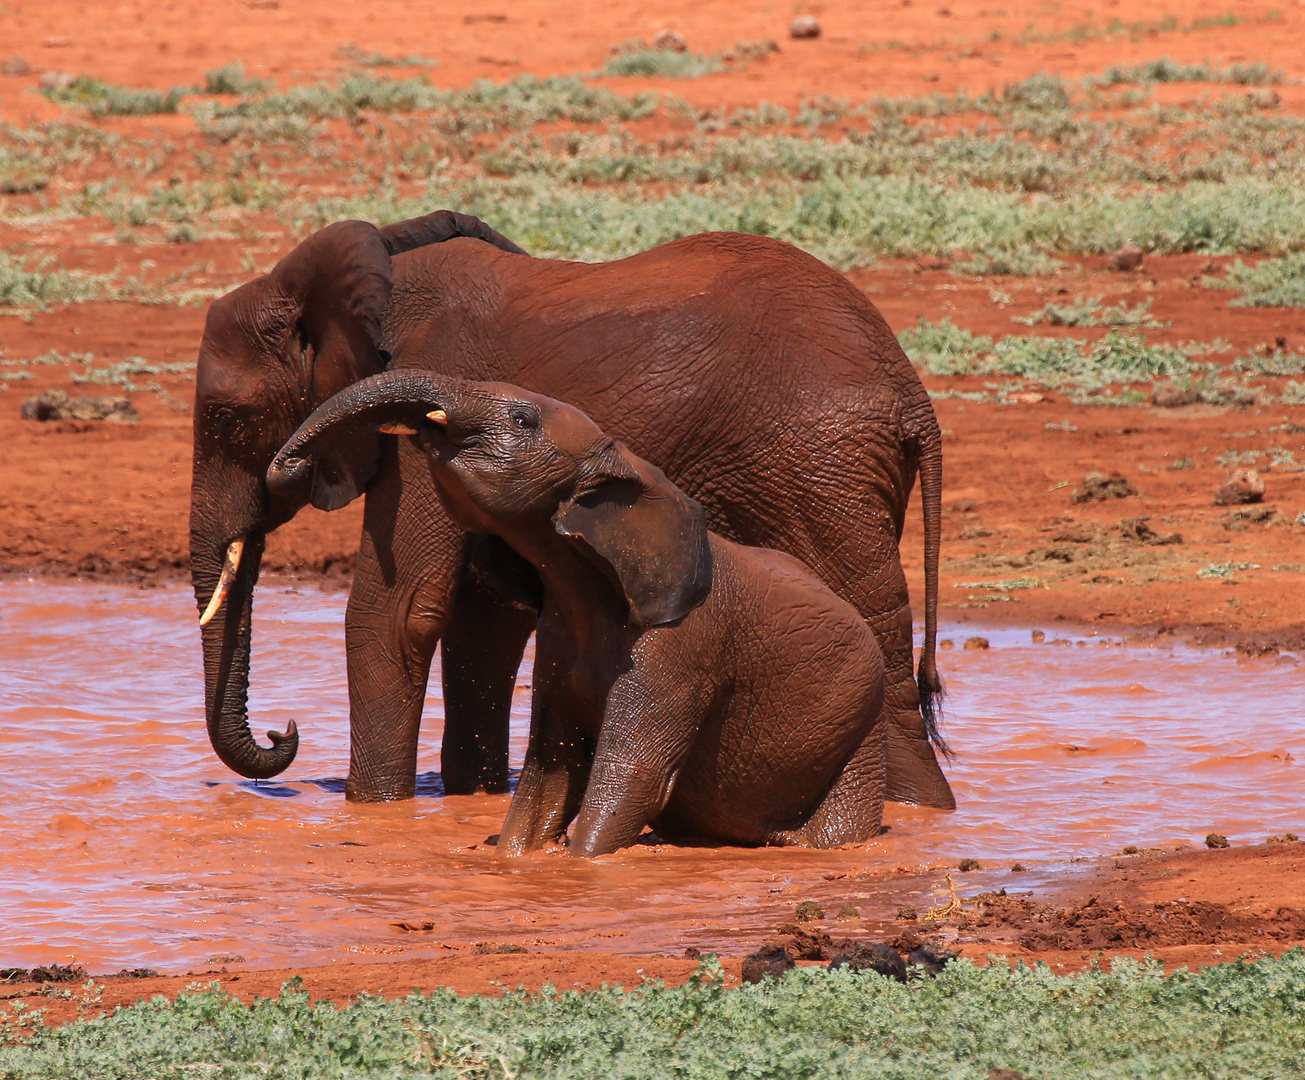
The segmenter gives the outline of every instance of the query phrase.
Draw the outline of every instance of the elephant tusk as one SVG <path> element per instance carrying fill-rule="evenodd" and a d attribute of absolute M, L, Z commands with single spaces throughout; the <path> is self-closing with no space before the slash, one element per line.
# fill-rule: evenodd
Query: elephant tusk
<path fill-rule="evenodd" d="M 418 434 L 417 430 L 401 422 L 394 422 L 381 425 L 377 428 L 378 432 L 396 435 L 414 435 Z"/>
<path fill-rule="evenodd" d="M 447 424 L 448 420 L 446 411 L 442 409 L 436 409 L 426 414 L 428 419 L 438 424 Z"/>
<path fill-rule="evenodd" d="M 206 608 L 199 621 L 201 627 L 207 625 L 217 613 L 224 601 L 239 568 L 246 538 L 242 537 L 231 542 L 227 548 L 226 557 L 217 586 L 214 591 Z"/>

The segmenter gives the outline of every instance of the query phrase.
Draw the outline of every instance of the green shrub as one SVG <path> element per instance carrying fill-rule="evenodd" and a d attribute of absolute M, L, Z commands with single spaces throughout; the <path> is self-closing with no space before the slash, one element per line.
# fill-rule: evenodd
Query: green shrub
<path fill-rule="evenodd" d="M 1242 307 L 1305 307 L 1305 252 L 1294 252 L 1282 258 L 1262 260 L 1251 267 L 1239 260 L 1227 269 L 1224 278 L 1206 277 L 1203 283 L 1208 287 L 1240 290 L 1242 295 L 1232 300 L 1229 306 Z"/>
<path fill-rule="evenodd" d="M 721 70 L 723 66 L 718 57 L 693 53 L 686 51 L 680 52 L 664 49 L 639 48 L 634 50 L 621 52 L 608 59 L 599 73 L 608 76 L 641 76 L 675 78 L 694 78 Z"/>
<path fill-rule="evenodd" d="M 237 61 L 205 73 L 205 82 L 200 92 L 211 95 L 236 95 L 240 96 L 265 93 L 272 85 L 264 80 L 248 78 L 245 74 L 243 62 Z"/>
<path fill-rule="evenodd" d="M 1006 1070 L 1049 1080 L 1186 1080 L 1190 1077 L 1284 1077 L 1296 1075 L 1305 1044 L 1305 952 L 1296 947 L 1280 957 L 1164 974 L 1160 964 L 1116 958 L 1109 973 L 1097 967 L 1073 976 L 998 961 L 983 969 L 962 958 L 937 977 L 901 984 L 877 974 L 802 968 L 758 985 L 724 989 L 718 967 L 709 961 L 684 988 L 647 983 L 630 993 L 617 988 L 462 998 L 442 989 L 391 1002 L 367 995 L 345 1008 L 310 1001 L 294 979 L 277 998 L 245 1006 L 217 989 L 134 1005 L 105 1018 L 34 1031 L 23 1043 L 0 1049 L 0 1075 L 9 1080 L 202 1075 L 217 1080 L 262 1076 L 285 1078 L 462 1077 L 580 1078 L 727 1077 L 888 1080 L 940 1077 L 975 1080 Z"/>
<path fill-rule="evenodd" d="M 1099 75 L 1089 78 L 1089 82 L 1107 85 L 1126 83 L 1160 83 L 1185 82 L 1230 83 L 1241 85 L 1267 85 L 1284 82 L 1286 75 L 1281 69 L 1270 69 L 1265 63 L 1235 64 L 1225 68 L 1216 68 L 1207 61 L 1201 64 L 1183 64 L 1166 57 L 1134 65 L 1118 65 L 1110 67 Z"/>
<path fill-rule="evenodd" d="M 1146 300 L 1131 309 L 1125 302 L 1103 308 L 1100 296 L 1083 298 L 1079 296 L 1072 303 L 1062 304 L 1052 301 L 1047 302 L 1041 309 L 1023 317 L 1013 317 L 1011 321 L 1027 325 L 1044 325 L 1075 327 L 1133 326 L 1148 328 L 1160 328 L 1170 324 L 1155 321 L 1150 314 L 1151 300 Z"/>
<path fill-rule="evenodd" d="M 186 89 L 178 86 L 166 91 L 116 86 L 87 76 L 79 76 L 69 86 L 44 88 L 40 91 L 53 101 L 85 107 L 94 116 L 123 115 L 147 115 L 175 113 Z"/>

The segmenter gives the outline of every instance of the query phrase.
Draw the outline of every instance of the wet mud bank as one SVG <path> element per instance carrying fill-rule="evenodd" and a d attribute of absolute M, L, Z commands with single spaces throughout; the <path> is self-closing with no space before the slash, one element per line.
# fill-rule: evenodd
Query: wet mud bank
<path fill-rule="evenodd" d="M 1263 846 L 1269 835 L 1303 834 L 1298 713 L 1305 673 L 1290 654 L 1248 661 L 1175 643 L 1050 634 L 1036 645 L 1029 629 L 986 628 L 987 648 L 964 648 L 975 628 L 947 623 L 941 665 L 948 687 L 945 733 L 958 753 L 948 770 L 961 808 L 953 814 L 889 805 L 887 832 L 863 848 L 832 851 L 678 847 L 646 842 L 589 863 L 552 853 L 519 860 L 499 860 L 493 844 L 509 800 L 504 796 L 444 797 L 439 781 L 440 681 L 433 675 L 419 758 L 419 798 L 400 804 L 358 807 L 342 800 L 348 750 L 342 594 L 286 585 L 264 589 L 256 606 L 251 714 L 257 732 L 296 720 L 302 733 L 300 757 L 283 777 L 259 783 L 238 780 L 217 763 L 205 736 L 194 600 L 183 586 L 142 590 L 98 583 L 0 582 L 0 765 L 8 778 L 0 826 L 10 839 L 0 857 L 0 888 L 8 909 L 0 928 L 0 967 L 77 966 L 96 974 L 143 967 L 196 974 L 368 961 L 492 964 L 546 953 L 590 971 L 581 953 L 672 959 L 692 950 L 742 958 L 810 901 L 831 940 L 879 940 L 911 930 L 976 952 L 1196 945 L 1217 949 L 1228 939 L 1048 936 L 1048 903 L 1069 911 L 1089 898 L 1072 891 L 1099 872 L 1127 883 L 1166 859 L 1194 858 L 1198 881 L 1214 859 L 1282 858 L 1297 845 Z M 513 702 L 512 755 L 519 766 L 527 735 L 530 671 L 526 662 Z M 1298 931 L 1287 916 L 1243 944 L 1278 949 Z M 1170 922 L 1166 911 L 1130 907 L 1115 922 Z M 1272 864 L 1299 893 L 1301 878 L 1290 859 Z M 1230 837 L 1232 851 L 1204 852 L 1209 832 Z M 1286 894 L 1278 906 L 1305 908 Z"/>

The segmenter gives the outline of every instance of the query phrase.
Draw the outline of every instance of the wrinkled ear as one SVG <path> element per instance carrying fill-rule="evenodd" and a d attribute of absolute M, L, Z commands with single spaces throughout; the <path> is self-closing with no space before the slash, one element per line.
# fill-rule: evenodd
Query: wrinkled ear
<path fill-rule="evenodd" d="M 611 459 L 581 484 L 575 495 L 561 504 L 553 519 L 557 532 L 570 538 L 615 582 L 629 603 L 632 623 L 642 626 L 657 626 L 675 622 L 704 601 L 712 584 L 712 558 L 704 512 L 700 504 L 680 491 L 660 470 L 630 453 L 619 443 L 609 455 Z"/>
<path fill-rule="evenodd" d="M 267 279 L 269 295 L 265 309 L 269 318 L 281 320 L 285 352 L 298 355 L 303 369 L 295 373 L 310 407 L 315 407 L 343 388 L 384 369 L 386 361 L 380 349 L 382 315 L 391 295 L 392 281 L 391 259 L 379 230 L 363 221 L 344 221 L 326 227 L 304 241 L 272 270 Z M 379 441 L 374 430 L 359 429 L 341 437 L 317 462 L 310 501 L 321 510 L 336 510 L 359 496 L 378 468 Z"/>

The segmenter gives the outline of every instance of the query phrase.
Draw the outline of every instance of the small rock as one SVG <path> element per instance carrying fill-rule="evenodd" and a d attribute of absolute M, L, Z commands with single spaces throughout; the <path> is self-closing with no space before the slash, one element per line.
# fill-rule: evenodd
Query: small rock
<path fill-rule="evenodd" d="M 938 648 L 940 649 L 949 650 L 954 648 L 954 642 L 950 639 L 941 639 L 938 643 Z M 1304 513 L 1301 517 L 1305 517 Z M 1301 524 L 1305 524 L 1305 522 L 1301 522 Z"/>
<path fill-rule="evenodd" d="M 683 35 L 673 30 L 662 30 L 655 35 L 652 42 L 652 48 L 656 50 L 683 52 L 687 50 L 687 42 Z"/>
<path fill-rule="evenodd" d="M 792 20 L 789 29 L 790 37 L 796 39 L 814 39 L 821 36 L 821 25 L 813 15 L 800 15 Z"/>
<path fill-rule="evenodd" d="M 860 918 L 860 911 L 854 906 L 850 905 L 846 905 L 838 911 L 835 917 L 836 921 L 844 922 L 847 921 L 854 921 Z"/>
<path fill-rule="evenodd" d="M 911 952 L 908 958 L 908 965 L 921 968 L 932 977 L 936 977 L 946 965 L 959 956 L 959 952 L 947 949 L 939 944 L 931 942 L 927 942 Z"/>
<path fill-rule="evenodd" d="M 1183 539 L 1179 532 L 1160 534 L 1151 529 L 1149 525 L 1149 518 L 1143 517 L 1136 517 L 1121 520 L 1119 526 L 1124 539 L 1144 544 L 1158 546 L 1176 544 L 1181 544 Z"/>
<path fill-rule="evenodd" d="M 1269 836 L 1264 843 L 1268 844 L 1286 844 L 1299 842 L 1299 838 L 1294 834 L 1289 832 L 1279 835 Z"/>
<path fill-rule="evenodd" d="M 1195 404 L 1200 401 L 1200 394 L 1196 389 L 1190 386 L 1183 386 L 1172 381 L 1155 384 L 1151 397 L 1151 402 L 1154 406 L 1162 408 L 1175 408 Z"/>
<path fill-rule="evenodd" d="M 1205 842 L 1208 849 L 1218 849 L 1230 847 L 1230 843 L 1226 836 L 1214 833 L 1206 835 Z"/>
<path fill-rule="evenodd" d="M 1144 257 L 1143 251 L 1132 243 L 1126 243 L 1110 256 L 1107 265 L 1109 269 L 1113 271 L 1132 272 L 1138 270 L 1142 265 Z"/>
<path fill-rule="evenodd" d="M 1104 501 L 1112 499 L 1137 496 L 1137 491 L 1129 481 L 1116 471 L 1108 475 L 1100 472 L 1093 472 L 1086 475 L 1081 489 L 1075 489 L 1070 493 L 1071 502 L 1077 504 L 1093 501 Z"/>
<path fill-rule="evenodd" d="M 823 919 L 826 915 L 823 907 L 817 902 L 808 900 L 799 903 L 795 910 L 795 919 L 800 922 L 809 922 Z"/>
<path fill-rule="evenodd" d="M 1253 108 L 1262 109 L 1276 108 L 1281 102 L 1280 96 L 1277 91 L 1271 88 L 1256 88 L 1246 92 L 1246 100 Z"/>
<path fill-rule="evenodd" d="M 0 74 L 20 76 L 29 74 L 31 70 L 31 66 L 26 59 L 20 56 L 12 56 L 4 60 L 0 65 Z"/>
<path fill-rule="evenodd" d="M 754 984 L 759 983 L 767 976 L 779 978 L 795 966 L 794 958 L 781 946 L 763 946 L 743 960 L 741 976 L 743 981 Z"/>
<path fill-rule="evenodd" d="M 1214 501 L 1218 506 L 1249 504 L 1261 502 L 1266 491 L 1264 480 L 1255 469 L 1239 469 L 1232 474 L 1228 481 L 1216 489 Z"/>
<path fill-rule="evenodd" d="M 1015 863 L 1010 867 L 1011 872 L 1016 873 L 1026 872 L 1026 868 L 1020 863 Z"/>
<path fill-rule="evenodd" d="M 964 649 L 969 650 L 986 650 L 990 648 L 990 644 L 988 639 L 978 636 L 974 636 L 967 639 L 964 644 Z"/>
<path fill-rule="evenodd" d="M 1031 639 L 1033 643 L 1038 644 L 1045 642 L 1046 638 L 1045 632 L 1036 629 L 1031 632 Z"/>
<path fill-rule="evenodd" d="M 869 944 L 857 942 L 836 955 L 827 966 L 831 970 L 846 967 L 853 971 L 872 970 L 886 977 L 893 978 L 900 982 L 906 983 L 906 964 L 900 953 L 883 943 Z"/>
<path fill-rule="evenodd" d="M 918 914 L 915 908 L 904 906 L 898 908 L 896 919 L 904 921 L 913 921 L 918 919 Z"/>
<path fill-rule="evenodd" d="M 62 420 L 106 420 L 119 423 L 137 423 L 139 414 L 128 398 L 118 398 L 111 396 L 80 396 L 72 399 L 63 390 L 53 390 L 30 398 L 22 404 L 20 412 L 22 419 L 39 421 Z"/>
<path fill-rule="evenodd" d="M 697 947 L 689 946 L 684 951 L 683 955 L 685 959 L 697 960 L 701 959 L 702 953 Z"/>
<path fill-rule="evenodd" d="M 42 89 L 47 90 L 63 89 L 72 85 L 76 77 L 68 72 L 48 71 L 41 75 L 37 85 Z"/>
<path fill-rule="evenodd" d="M 958 871 L 971 871 L 981 869 L 981 865 L 978 860 L 971 858 L 965 858 L 958 863 Z"/>

